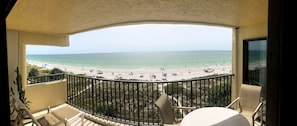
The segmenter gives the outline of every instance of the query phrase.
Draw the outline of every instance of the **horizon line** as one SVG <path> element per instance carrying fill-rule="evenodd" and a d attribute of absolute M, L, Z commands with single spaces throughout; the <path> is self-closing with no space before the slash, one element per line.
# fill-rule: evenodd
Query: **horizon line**
<path fill-rule="evenodd" d="M 166 51 L 161 50 L 149 51 L 145 50 L 147 51 L 123 51 L 115 52 L 109 51 L 111 52 L 107 51 L 109 52 L 105 51 L 107 52 L 89 52 L 73 53 L 48 53 L 44 54 L 44 53 L 39 54 L 33 53 L 35 54 L 25 54 L 28 55 L 66 55 L 70 54 L 68 55 L 77 54 L 102 54 L 117 53 L 145 53 L 160 52 L 183 52 L 198 51 L 233 51 L 231 50 L 164 50 Z"/>

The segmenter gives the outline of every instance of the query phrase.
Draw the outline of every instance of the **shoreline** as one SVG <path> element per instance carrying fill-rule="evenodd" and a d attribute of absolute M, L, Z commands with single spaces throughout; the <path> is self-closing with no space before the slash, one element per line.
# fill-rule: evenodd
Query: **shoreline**
<path fill-rule="evenodd" d="M 66 72 L 71 72 L 75 74 L 85 74 L 86 76 L 99 77 L 104 77 L 104 79 L 127 79 L 148 80 L 152 81 L 165 80 L 170 81 L 188 79 L 199 77 L 207 76 L 217 74 L 231 74 L 231 65 L 229 66 L 213 66 L 203 67 L 187 68 L 165 69 L 167 68 L 153 69 L 101 69 L 97 67 L 86 67 L 84 66 L 80 67 L 64 65 L 42 63 L 44 62 L 29 61 L 31 62 L 27 62 L 27 64 L 34 65 L 47 69 L 58 68 Z M 210 69 L 214 71 L 212 71 L 208 72 L 204 70 L 206 69 Z"/>

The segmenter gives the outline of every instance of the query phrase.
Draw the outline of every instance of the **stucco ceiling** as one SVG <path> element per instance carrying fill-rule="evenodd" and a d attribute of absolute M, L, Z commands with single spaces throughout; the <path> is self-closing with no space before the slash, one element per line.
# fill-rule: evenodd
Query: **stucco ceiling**
<path fill-rule="evenodd" d="M 31 32 L 58 34 L 71 34 L 114 25 L 139 22 L 160 23 L 164 22 L 175 23 L 179 22 L 190 23 L 202 23 L 227 26 L 244 26 L 267 21 L 268 15 L 268 0 L 18 0 L 7 18 L 7 28 L 10 29 Z"/>

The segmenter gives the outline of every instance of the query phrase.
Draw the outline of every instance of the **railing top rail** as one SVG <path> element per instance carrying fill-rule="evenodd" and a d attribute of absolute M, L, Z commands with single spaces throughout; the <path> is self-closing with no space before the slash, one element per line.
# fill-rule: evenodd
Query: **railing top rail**
<path fill-rule="evenodd" d="M 104 81 L 108 81 L 121 82 L 138 83 L 167 83 L 182 82 L 186 82 L 200 80 L 205 80 L 215 78 L 223 77 L 234 76 L 234 74 L 227 74 L 213 75 L 204 77 L 200 77 L 189 79 L 174 80 L 170 81 L 164 80 L 133 80 L 117 79 L 114 80 L 112 79 L 96 78 L 87 76 L 83 76 L 71 74 L 67 74 L 65 75 L 76 76 L 92 79 L 96 79 Z"/>
<path fill-rule="evenodd" d="M 27 77 L 27 83 L 28 85 L 40 83 L 49 82 L 58 80 L 62 80 L 65 79 L 65 75 L 67 74 L 61 73 L 56 73 L 58 74 L 43 75 L 37 76 Z"/>
<path fill-rule="evenodd" d="M 33 78 L 44 77 L 51 76 L 64 75 L 66 73 L 58 73 L 56 74 L 43 75 L 41 75 L 29 77 L 26 78 Z"/>

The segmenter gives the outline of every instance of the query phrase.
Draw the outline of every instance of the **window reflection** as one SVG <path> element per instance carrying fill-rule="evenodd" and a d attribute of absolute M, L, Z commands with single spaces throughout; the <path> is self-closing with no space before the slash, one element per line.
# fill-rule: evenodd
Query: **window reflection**
<path fill-rule="evenodd" d="M 265 38 L 257 38 L 259 39 L 254 39 L 244 40 L 243 47 L 243 83 L 248 84 L 254 85 L 258 85 L 263 87 L 262 94 L 262 96 L 265 95 L 266 87 L 266 74 L 267 48 L 267 39 Z"/>

